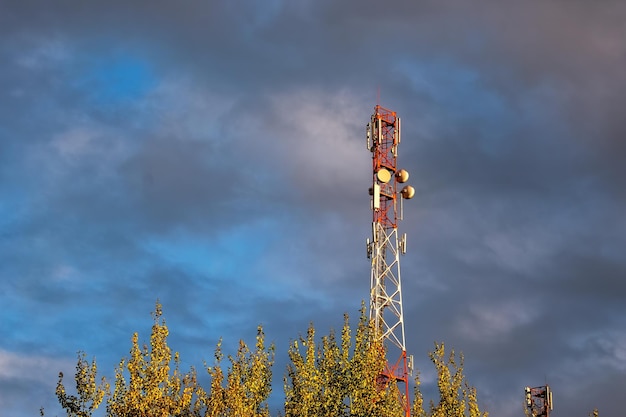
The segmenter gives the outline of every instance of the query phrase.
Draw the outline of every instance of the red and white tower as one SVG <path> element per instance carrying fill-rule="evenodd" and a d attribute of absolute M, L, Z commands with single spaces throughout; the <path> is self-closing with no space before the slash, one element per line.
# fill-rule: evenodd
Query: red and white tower
<path fill-rule="evenodd" d="M 391 381 L 396 381 L 406 417 L 410 417 L 409 384 L 408 378 L 412 369 L 412 357 L 407 357 L 405 341 L 405 332 L 402 302 L 402 291 L 400 271 L 400 255 L 406 252 L 406 233 L 399 237 L 397 226 L 402 217 L 402 201 L 413 197 L 415 193 L 414 187 L 399 185 L 406 182 L 409 176 L 408 172 L 397 167 L 398 146 L 400 142 L 400 119 L 394 112 L 377 105 L 367 127 L 367 148 L 372 154 L 372 186 L 370 190 L 373 217 L 372 226 L 372 238 L 367 240 L 367 255 L 371 262 L 371 287 L 369 316 L 375 327 L 375 337 L 382 341 L 387 353 L 387 365 L 385 370 L 379 377 L 378 383 L 385 386 Z"/>
<path fill-rule="evenodd" d="M 552 392 L 549 386 L 545 385 L 546 386 L 532 387 L 525 387 L 525 396 L 526 416 L 531 417 L 549 417 L 550 413 L 553 409 Z"/>

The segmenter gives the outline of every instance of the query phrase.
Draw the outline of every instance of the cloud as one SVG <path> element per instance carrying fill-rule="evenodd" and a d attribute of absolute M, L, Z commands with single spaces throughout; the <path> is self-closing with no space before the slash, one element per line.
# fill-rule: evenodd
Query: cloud
<path fill-rule="evenodd" d="M 2 356 L 28 373 L 39 359 L 52 371 L 55 361 L 83 348 L 102 359 L 103 368 L 111 369 L 126 351 L 133 331 L 148 334 L 148 313 L 160 297 L 171 327 L 173 344 L 191 366 L 210 356 L 216 338 L 245 339 L 261 321 L 279 349 L 314 321 L 320 332 L 341 325 L 342 312 L 354 313 L 368 293 L 369 267 L 363 246 L 370 229 L 370 155 L 364 147 L 364 127 L 377 101 L 401 115 L 403 134 L 398 163 L 410 172 L 417 198 L 405 203 L 399 231 L 408 233 L 408 254 L 401 259 L 407 344 L 425 378 L 424 390 L 434 390 L 426 352 L 437 339 L 465 353 L 469 378 L 476 383 L 492 414 L 519 415 L 524 385 L 553 384 L 559 413 L 573 413 L 603 404 L 602 413 L 618 410 L 616 387 L 623 386 L 623 329 L 624 165 L 624 4 L 613 0 L 591 5 L 574 1 L 531 2 L 391 1 L 382 6 L 372 1 L 247 2 L 171 4 L 115 1 L 78 7 L 70 0 L 54 4 L 30 0 L 0 5 L 0 169 L 0 299 L 5 312 L 0 323 Z M 1 401 L 52 393 L 43 380 L 16 379 L 16 368 L 5 368 L 13 388 Z M 33 415 L 12 402 L 16 415 Z"/>
<path fill-rule="evenodd" d="M 39 412 L 39 408 L 53 406 L 55 401 L 54 392 L 59 371 L 71 371 L 75 365 L 73 361 L 63 358 L 22 354 L 0 349 L 0 386 L 4 395 L 0 396 L 0 405 L 6 413 L 29 413 L 33 415 Z M 38 396 L 25 402 L 22 395 L 25 389 Z"/>

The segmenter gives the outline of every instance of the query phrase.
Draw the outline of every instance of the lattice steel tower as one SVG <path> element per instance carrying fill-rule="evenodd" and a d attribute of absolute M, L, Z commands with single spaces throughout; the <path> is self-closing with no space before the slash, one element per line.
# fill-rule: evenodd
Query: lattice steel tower
<path fill-rule="evenodd" d="M 552 391 L 548 385 L 535 387 L 525 387 L 525 396 L 526 416 L 531 417 L 549 417 L 550 413 L 553 409 Z"/>
<path fill-rule="evenodd" d="M 400 142 L 400 119 L 394 112 L 376 105 L 370 121 L 367 126 L 367 148 L 372 154 L 372 186 L 370 190 L 373 217 L 372 226 L 372 238 L 367 240 L 367 255 L 371 262 L 371 287 L 369 316 L 375 327 L 375 336 L 383 342 L 387 356 L 387 365 L 385 370 L 379 377 L 377 382 L 385 386 L 392 380 L 397 382 L 401 401 L 406 417 L 410 417 L 409 386 L 408 378 L 412 369 L 412 357 L 407 357 L 405 341 L 405 333 L 402 302 L 402 292 L 400 272 L 400 255 L 406 252 L 406 234 L 398 236 L 398 221 L 402 219 L 402 200 L 413 198 L 415 191 L 413 187 L 406 185 L 398 192 L 399 184 L 405 183 L 409 176 L 408 172 L 397 168 L 398 146 Z"/>

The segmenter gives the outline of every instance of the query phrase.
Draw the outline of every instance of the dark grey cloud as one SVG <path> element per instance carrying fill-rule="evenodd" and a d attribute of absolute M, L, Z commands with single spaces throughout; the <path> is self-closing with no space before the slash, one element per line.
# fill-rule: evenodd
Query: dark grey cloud
<path fill-rule="evenodd" d="M 371 218 L 367 193 L 371 172 L 362 132 L 377 98 L 404 118 L 400 162 L 409 171 L 418 196 L 404 205 L 409 250 L 402 263 L 408 346 L 425 378 L 424 390 L 432 394 L 434 386 L 426 354 L 436 339 L 465 352 L 468 373 L 492 414 L 519 416 L 524 385 L 553 384 L 557 413 L 617 413 L 617 388 L 624 384 L 624 299 L 624 145 L 624 6 L 618 1 L 486 2 L 435 1 L 287 2 L 112 2 L 92 4 L 66 0 L 51 5 L 38 1 L 6 2 L 0 6 L 0 194 L 0 287 L 3 307 L 0 352 L 29 366 L 31 357 L 72 362 L 74 351 L 85 348 L 110 370 L 127 351 L 132 331 L 147 337 L 149 313 L 158 297 L 163 302 L 174 347 L 191 366 L 210 358 L 218 336 L 233 346 L 262 322 L 283 356 L 286 344 L 314 320 L 320 332 L 340 326 L 343 312 L 356 316 L 360 301 L 368 295 L 369 271 L 364 246 Z M 31 397 L 28 382 L 2 361 L 1 383 Z M 17 414 L 32 415 L 36 409 L 11 408 Z"/>

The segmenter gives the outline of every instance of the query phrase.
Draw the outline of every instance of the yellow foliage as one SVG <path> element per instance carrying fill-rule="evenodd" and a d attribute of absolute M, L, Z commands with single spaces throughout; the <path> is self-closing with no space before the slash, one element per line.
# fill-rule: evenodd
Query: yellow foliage
<path fill-rule="evenodd" d="M 138 333 L 132 335 L 129 357 L 121 360 L 115 370 L 113 390 L 104 378 L 98 379 L 96 361 L 88 362 L 84 353 L 79 353 L 75 377 L 77 395 L 67 394 L 61 373 L 56 390 L 59 402 L 69 417 L 88 417 L 106 401 L 106 417 L 269 417 L 268 400 L 270 395 L 275 349 L 273 345 L 267 347 L 262 326 L 258 326 L 254 349 L 240 340 L 236 354 L 225 356 L 222 351 L 222 340 L 218 341 L 214 353 L 214 364 L 204 366 L 211 382 L 207 390 L 200 386 L 194 368 L 182 373 L 178 353 L 173 353 L 167 342 L 169 330 L 162 315 L 162 306 L 157 301 L 154 313 L 149 345 L 140 345 Z M 400 395 L 394 378 L 385 377 L 386 353 L 382 343 L 374 339 L 374 332 L 362 306 L 358 324 L 353 334 L 346 314 L 339 342 L 334 331 L 317 339 L 313 323 L 308 328 L 305 336 L 292 341 L 288 349 L 289 362 L 284 380 L 285 400 L 284 407 L 285 417 L 404 417 L 402 402 L 409 400 Z M 418 373 L 415 379 L 414 399 L 411 410 L 413 417 L 487 417 L 487 413 L 481 412 L 478 405 L 476 389 L 468 384 L 463 373 L 464 358 L 453 351 L 447 354 L 443 343 L 435 343 L 435 349 L 429 355 L 437 371 L 438 402 L 431 401 L 429 410 L 425 411 Z M 223 369 L 226 356 L 228 367 Z"/>
<path fill-rule="evenodd" d="M 77 395 L 67 395 L 65 387 L 63 383 L 63 373 L 59 373 L 59 378 L 56 389 L 56 394 L 60 404 L 67 413 L 67 417 L 83 417 L 90 416 L 101 404 L 105 396 L 110 390 L 109 385 L 104 378 L 97 382 L 97 367 L 95 359 L 90 363 L 86 360 L 86 354 L 79 351 L 78 356 L 75 378 L 75 384 Z"/>
<path fill-rule="evenodd" d="M 180 361 L 178 353 L 172 354 L 167 342 L 169 331 L 163 318 L 161 305 L 157 302 L 155 311 L 153 315 L 154 322 L 152 328 L 150 340 L 150 346 L 139 346 L 137 332 L 132 337 L 132 343 L 129 359 L 121 361 L 115 373 L 115 388 L 113 394 L 107 399 L 107 407 L 108 415 L 112 417 L 124 417 L 128 416 L 145 417 L 165 417 L 183 415 L 190 415 L 195 405 L 193 401 L 198 389 L 195 371 L 191 369 L 190 373 L 181 373 L 180 368 Z M 126 373 L 129 378 L 127 384 Z"/>
<path fill-rule="evenodd" d="M 377 378 L 384 369 L 386 364 L 384 350 L 381 344 L 372 340 L 373 333 L 363 307 L 354 340 L 352 340 L 348 316 L 344 315 L 344 323 L 341 334 L 341 345 L 337 343 L 334 331 L 322 337 L 320 346 L 316 342 L 313 323 L 308 328 L 306 338 L 302 337 L 292 343 L 288 352 L 290 361 L 284 381 L 285 395 L 285 417 L 342 416 L 402 416 L 397 389 L 394 380 L 382 387 L 377 382 Z"/>
<path fill-rule="evenodd" d="M 431 401 L 430 412 L 430 417 L 487 417 L 488 413 L 480 411 L 477 401 L 476 389 L 468 384 L 465 378 L 463 370 L 464 364 L 464 357 L 461 353 L 458 357 L 452 349 L 447 358 L 444 343 L 435 343 L 435 351 L 428 353 L 437 371 L 438 379 L 437 383 L 440 397 L 438 403 Z M 421 408 L 421 406 L 414 405 L 414 408 Z M 420 394 L 419 401 L 422 401 Z"/>

